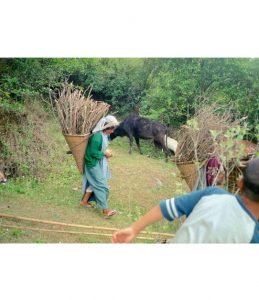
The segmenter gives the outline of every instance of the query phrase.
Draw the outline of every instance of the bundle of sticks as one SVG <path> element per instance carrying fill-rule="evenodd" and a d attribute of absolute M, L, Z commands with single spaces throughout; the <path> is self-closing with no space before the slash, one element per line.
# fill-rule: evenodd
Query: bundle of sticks
<path fill-rule="evenodd" d="M 230 192 L 238 192 L 237 179 L 248 161 L 252 159 L 256 152 L 256 144 L 242 139 L 247 132 L 247 124 L 243 121 L 247 118 L 238 118 L 234 119 L 233 114 L 226 112 L 219 114 L 217 104 L 212 105 L 200 105 L 197 110 L 192 119 L 188 120 L 186 125 L 183 125 L 177 134 L 178 138 L 178 145 L 174 159 L 183 177 L 192 191 L 200 175 L 199 169 L 203 167 L 211 159 L 215 159 L 219 161 L 221 165 L 218 169 L 216 176 L 221 176 L 224 171 L 224 177 L 220 182 L 225 185 Z"/>
<path fill-rule="evenodd" d="M 59 93 L 58 99 L 56 99 L 56 105 L 59 119 L 62 129 L 63 134 L 75 135 L 79 135 L 84 134 L 90 132 L 101 118 L 108 112 L 110 105 L 104 102 L 100 101 L 95 101 L 90 97 L 91 90 L 90 88 L 88 94 L 89 95 L 85 96 L 86 90 L 84 93 L 79 89 L 75 88 L 72 83 L 65 82 L 63 88 Z"/>
<path fill-rule="evenodd" d="M 224 134 L 225 134 L 228 128 L 234 127 L 240 124 L 240 120 L 232 121 L 232 117 L 230 113 L 226 112 L 220 115 L 217 113 L 217 109 L 216 105 L 201 105 L 197 110 L 192 119 L 188 120 L 186 125 L 182 126 L 178 133 L 178 147 L 176 153 L 175 160 L 178 162 L 182 162 L 203 161 L 208 159 L 216 150 L 218 144 L 219 146 L 225 138 Z M 212 134 L 213 131 L 218 133 L 215 138 Z"/>

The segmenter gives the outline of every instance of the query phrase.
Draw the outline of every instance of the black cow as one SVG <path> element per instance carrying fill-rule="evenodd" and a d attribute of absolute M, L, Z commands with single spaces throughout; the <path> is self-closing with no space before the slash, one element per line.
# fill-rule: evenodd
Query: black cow
<path fill-rule="evenodd" d="M 137 115 L 130 115 L 124 120 L 120 124 L 110 136 L 111 140 L 119 136 L 119 137 L 128 136 L 130 143 L 130 147 L 129 152 L 131 155 L 131 151 L 133 142 L 133 137 L 134 137 L 140 153 L 142 153 L 140 146 L 139 139 L 153 139 L 155 146 L 161 146 L 164 151 L 167 160 L 168 155 L 171 153 L 165 144 L 165 138 L 167 135 L 167 127 L 160 123 L 156 121 L 150 120 L 146 118 L 141 117 Z"/>

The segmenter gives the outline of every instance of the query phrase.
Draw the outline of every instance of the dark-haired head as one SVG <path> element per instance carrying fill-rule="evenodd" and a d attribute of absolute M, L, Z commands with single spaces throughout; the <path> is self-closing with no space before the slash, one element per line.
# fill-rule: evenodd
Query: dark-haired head
<path fill-rule="evenodd" d="M 252 201 L 257 202 L 259 202 L 259 158 L 255 158 L 249 162 L 243 173 L 243 194 L 247 197 Z"/>

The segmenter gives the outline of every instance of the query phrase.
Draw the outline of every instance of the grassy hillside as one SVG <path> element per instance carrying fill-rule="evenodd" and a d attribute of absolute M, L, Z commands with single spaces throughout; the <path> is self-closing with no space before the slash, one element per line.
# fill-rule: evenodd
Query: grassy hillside
<path fill-rule="evenodd" d="M 24 177 L 14 181 L 10 179 L 6 185 L 0 185 L 0 210 L 2 214 L 6 214 L 76 224 L 105 227 L 120 228 L 127 226 L 146 212 L 161 199 L 174 196 L 188 190 L 185 184 L 180 178 L 176 166 L 171 162 L 165 163 L 163 154 L 155 150 L 151 142 L 141 141 L 144 155 L 140 155 L 134 146 L 132 155 L 128 155 L 128 138 L 118 138 L 111 142 L 110 147 L 115 155 L 110 160 L 110 167 L 112 171 L 112 178 L 109 183 L 110 187 L 109 207 L 115 209 L 119 212 L 113 219 L 104 219 L 98 208 L 90 209 L 80 207 L 79 202 L 81 198 L 81 176 L 78 171 L 72 156 L 66 154 L 68 147 L 62 135 L 58 123 L 49 122 L 45 124 L 45 129 L 53 146 L 49 154 L 52 162 L 51 166 L 47 166 L 39 178 Z M 110 242 L 110 236 L 65 233 L 61 233 L 49 231 L 40 231 L 36 228 L 52 230 L 61 229 L 53 225 L 47 225 L 2 218 L 0 222 L 0 242 L 5 243 L 49 243 L 84 242 L 88 243 L 97 242 Z M 149 227 L 148 231 L 153 231 L 173 233 L 179 227 L 180 220 L 171 224 L 163 220 L 158 224 Z M 67 231 L 74 231 L 76 228 L 66 228 Z M 25 228 L 29 226 L 37 230 Z"/>

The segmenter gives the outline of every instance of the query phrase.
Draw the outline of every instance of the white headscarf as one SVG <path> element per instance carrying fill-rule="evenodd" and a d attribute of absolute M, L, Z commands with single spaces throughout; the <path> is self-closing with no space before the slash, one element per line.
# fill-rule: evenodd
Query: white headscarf
<path fill-rule="evenodd" d="M 97 133 L 95 132 L 101 131 L 105 129 L 110 127 L 114 127 L 119 125 L 119 123 L 115 117 L 111 115 L 107 115 L 106 117 L 101 118 L 99 122 L 97 123 L 95 127 L 92 131 L 92 133 Z"/>

